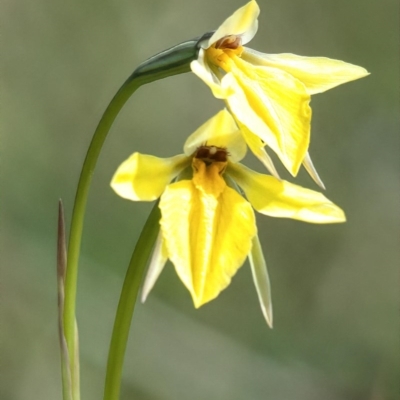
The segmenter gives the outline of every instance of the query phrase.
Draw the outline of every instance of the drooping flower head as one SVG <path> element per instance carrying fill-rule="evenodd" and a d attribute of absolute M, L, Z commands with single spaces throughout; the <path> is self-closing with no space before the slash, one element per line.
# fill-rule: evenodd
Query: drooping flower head
<path fill-rule="evenodd" d="M 120 165 L 111 182 L 112 188 L 123 198 L 136 201 L 149 201 L 160 198 L 159 206 L 161 210 L 160 231 L 143 290 L 143 299 L 147 296 L 168 259 L 174 264 L 177 274 L 190 293 L 196 308 L 215 298 L 230 283 L 231 279 L 244 262 L 249 257 L 255 283 L 264 315 L 268 323 L 272 325 L 272 313 L 268 277 L 257 235 L 257 230 L 253 208 L 262 214 L 278 217 L 291 218 L 314 223 L 325 223 L 344 222 L 343 211 L 321 194 L 251 170 L 239 163 L 246 153 L 247 145 L 228 110 L 223 110 L 204 124 L 188 138 L 184 146 L 184 154 L 165 159 L 135 153 Z"/>
<path fill-rule="evenodd" d="M 265 144 L 274 151 L 291 174 L 296 177 L 302 162 L 317 184 L 323 186 L 307 153 L 310 139 L 311 109 L 309 105 L 310 95 L 323 92 L 340 84 L 366 76 L 368 72 L 363 68 L 337 60 L 320 57 L 311 58 L 288 54 L 266 54 L 244 47 L 257 33 L 259 8 L 255 0 L 252 0 L 229 17 L 215 32 L 210 38 L 203 41 L 197 60 L 191 62 L 191 69 L 212 89 L 214 96 L 225 100 L 242 132 L 247 143 L 256 156 L 260 159 L 276 177 L 277 173 L 264 148 Z"/>

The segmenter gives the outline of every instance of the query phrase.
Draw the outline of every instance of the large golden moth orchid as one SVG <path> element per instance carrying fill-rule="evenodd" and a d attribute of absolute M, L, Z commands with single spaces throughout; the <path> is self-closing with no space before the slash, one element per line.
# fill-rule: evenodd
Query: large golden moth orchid
<path fill-rule="evenodd" d="M 323 92 L 336 86 L 369 75 L 364 68 L 337 60 L 321 57 L 304 57 L 292 54 L 265 54 L 242 46 L 251 40 L 257 32 L 259 9 L 256 1 L 252 0 L 229 17 L 215 32 L 202 42 L 197 60 L 192 61 L 191 70 L 210 87 L 215 97 L 224 99 L 244 135 L 246 141 L 253 153 L 262 161 L 272 174 L 278 177 L 272 162 L 263 146 L 268 146 L 274 151 L 291 174 L 296 176 L 302 163 L 318 185 L 323 186 L 308 154 L 310 134 L 311 109 L 309 105 L 311 95 Z"/>
<path fill-rule="evenodd" d="M 223 110 L 204 124 L 188 138 L 184 146 L 184 154 L 162 159 L 152 156 L 135 153 L 120 165 L 110 184 L 117 194 L 126 199 L 137 201 L 150 201 L 160 198 L 159 206 L 161 210 L 160 230 L 142 292 L 142 300 L 146 298 L 166 263 L 168 259 L 174 264 L 177 274 L 192 296 L 195 307 L 199 307 L 218 296 L 221 291 L 228 286 L 233 276 L 248 257 L 263 313 L 268 323 L 272 326 L 272 310 L 268 275 L 260 244 L 258 240 L 254 209 L 263 214 L 275 217 L 291 218 L 314 223 L 332 223 L 346 221 L 343 211 L 321 194 L 273 177 L 255 172 L 239 163 L 246 153 L 247 144 L 228 110 Z"/>

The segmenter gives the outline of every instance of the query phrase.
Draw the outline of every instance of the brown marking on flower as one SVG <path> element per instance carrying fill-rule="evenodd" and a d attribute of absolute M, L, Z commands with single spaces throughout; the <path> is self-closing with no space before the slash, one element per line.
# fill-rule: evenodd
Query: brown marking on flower
<path fill-rule="evenodd" d="M 227 36 L 222 38 L 215 43 L 215 48 L 218 49 L 229 49 L 234 50 L 241 46 L 241 37 L 239 36 Z"/>
<path fill-rule="evenodd" d="M 229 154 L 226 148 L 222 148 L 222 147 L 202 145 L 203 146 L 198 147 L 195 153 L 194 152 L 194 157 L 198 159 L 201 159 L 208 164 L 214 162 L 227 162 Z"/>

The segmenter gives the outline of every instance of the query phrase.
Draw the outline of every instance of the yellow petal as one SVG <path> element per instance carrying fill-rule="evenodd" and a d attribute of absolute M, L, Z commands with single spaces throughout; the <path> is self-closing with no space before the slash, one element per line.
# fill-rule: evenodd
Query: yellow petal
<path fill-rule="evenodd" d="M 227 98 L 227 102 L 235 118 L 245 125 L 253 133 L 259 137 L 275 152 L 292 175 L 296 176 L 309 146 L 310 134 L 311 108 L 309 106 L 310 97 L 307 93 L 303 84 L 284 71 L 267 67 L 255 67 L 235 56 L 229 72 L 222 80 L 223 87 L 231 87 L 235 93 Z"/>
<path fill-rule="evenodd" d="M 225 99 L 230 93 L 229 89 L 222 88 L 219 79 L 212 70 L 206 59 L 204 50 L 200 48 L 199 52 L 198 59 L 191 62 L 190 66 L 193 73 L 197 75 L 205 84 L 209 86 L 213 93 L 214 97 L 221 99 Z"/>
<path fill-rule="evenodd" d="M 265 143 L 257 136 L 252 133 L 247 127 L 239 122 L 238 124 L 245 140 L 250 149 L 253 153 L 264 165 L 272 175 L 279 179 L 281 179 L 274 165 L 272 160 L 269 156 L 264 147 Z M 234 160 L 231 161 L 234 162 Z"/>
<path fill-rule="evenodd" d="M 258 28 L 258 23 L 257 19 L 260 11 L 257 2 L 253 0 L 244 6 L 235 11 L 230 17 L 226 19 L 209 40 L 202 44 L 202 47 L 206 49 L 219 40 L 227 36 L 241 36 L 241 44 L 247 44 L 255 35 Z"/>
<path fill-rule="evenodd" d="M 245 193 L 247 198 L 256 210 L 266 215 L 277 217 L 290 218 L 315 223 L 330 223 L 345 222 L 345 217 L 343 211 L 329 200 L 322 194 L 285 181 L 280 181 L 271 176 L 260 174 L 247 168 L 241 164 L 229 164 L 227 172 L 238 184 L 242 188 Z"/>
<path fill-rule="evenodd" d="M 139 153 L 135 153 L 120 165 L 112 179 L 111 186 L 118 195 L 124 198 L 135 201 L 151 201 L 157 199 L 162 193 L 167 185 L 189 164 L 190 160 L 184 155 L 180 155 L 169 158 L 160 158 L 149 155 L 144 155 Z"/>
<path fill-rule="evenodd" d="M 210 119 L 194 132 L 186 141 L 184 147 L 184 152 L 187 156 L 191 156 L 197 149 L 199 147 L 205 144 L 225 148 L 227 148 L 229 152 L 229 158 L 234 162 L 240 161 L 245 156 L 247 149 L 246 144 L 234 120 L 229 112 L 225 109 L 224 109 Z"/>
<path fill-rule="evenodd" d="M 344 83 L 358 79 L 370 74 L 365 68 L 338 60 L 322 57 L 308 57 L 300 56 L 288 53 L 280 54 L 264 54 L 251 49 L 246 49 L 242 54 L 242 58 L 255 65 L 272 67 L 282 69 L 301 81 L 306 87 L 309 94 L 313 94 L 320 93 Z"/>
<path fill-rule="evenodd" d="M 179 277 L 191 293 L 196 308 L 218 296 L 221 291 L 229 285 L 232 277 L 243 263 L 251 248 L 251 241 L 256 233 L 255 218 L 250 204 L 235 191 L 225 185 L 219 196 L 199 190 L 192 181 L 182 181 L 169 185 L 161 198 L 160 205 L 162 216 L 160 223 L 164 239 L 166 243 L 170 260 L 172 261 Z"/>
<path fill-rule="evenodd" d="M 144 303 L 158 278 L 162 271 L 168 259 L 168 255 L 166 246 L 164 241 L 162 237 L 162 233 L 160 232 L 155 243 L 152 256 L 149 265 L 143 285 L 141 293 L 141 302 Z"/>

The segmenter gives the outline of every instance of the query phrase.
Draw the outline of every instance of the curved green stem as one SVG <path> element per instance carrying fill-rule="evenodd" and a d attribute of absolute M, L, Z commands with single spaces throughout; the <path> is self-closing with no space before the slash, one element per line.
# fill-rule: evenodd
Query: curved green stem
<path fill-rule="evenodd" d="M 85 210 L 92 176 L 101 150 L 108 133 L 119 112 L 130 97 L 139 87 L 147 83 L 170 76 L 190 71 L 190 62 L 197 57 L 198 47 L 198 39 L 180 44 L 149 59 L 138 67 L 123 85 L 111 101 L 103 115 L 98 125 L 91 142 L 82 168 L 75 199 L 70 229 L 65 287 L 64 330 L 70 358 L 71 377 L 73 382 L 78 379 L 77 372 L 74 367 L 75 363 L 75 317 L 78 264 Z"/>
<path fill-rule="evenodd" d="M 101 149 L 112 124 L 125 103 L 128 99 L 142 84 L 141 80 L 133 79 L 129 84 L 125 83 L 113 99 L 106 110 L 96 130 L 89 147 L 83 166 L 80 177 L 76 194 L 72 217 L 70 230 L 67 261 L 68 260 L 65 288 L 65 307 L 64 318 L 65 334 L 69 350 L 70 356 L 72 359 L 74 353 L 74 341 L 73 343 L 74 330 L 75 308 L 78 266 L 85 209 L 87 201 L 89 189 L 93 174 Z M 74 361 L 71 359 L 72 366 Z"/>
<path fill-rule="evenodd" d="M 161 216 L 157 201 L 143 229 L 131 258 L 122 289 L 115 320 L 109 351 L 104 392 L 104 400 L 118 400 L 119 397 L 124 357 L 128 339 L 131 322 L 139 290 L 142 282 L 142 278 L 157 237 L 159 229 L 159 221 Z"/>

